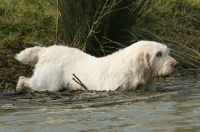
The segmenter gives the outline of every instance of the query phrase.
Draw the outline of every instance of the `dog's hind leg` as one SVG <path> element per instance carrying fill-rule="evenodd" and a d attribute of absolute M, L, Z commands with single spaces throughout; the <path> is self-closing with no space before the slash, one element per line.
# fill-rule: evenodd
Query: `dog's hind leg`
<path fill-rule="evenodd" d="M 18 93 L 22 93 L 25 89 L 25 88 L 29 87 L 29 78 L 23 77 L 25 76 L 20 76 L 18 80 L 17 86 L 16 87 L 16 91 L 14 92 Z"/>

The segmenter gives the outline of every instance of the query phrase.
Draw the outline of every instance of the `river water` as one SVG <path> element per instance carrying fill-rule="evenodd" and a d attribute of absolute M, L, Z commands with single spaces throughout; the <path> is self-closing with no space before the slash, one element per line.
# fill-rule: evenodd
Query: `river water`
<path fill-rule="evenodd" d="M 46 105 L 38 107 L 30 108 L 19 108 L 21 107 L 12 108 L 0 109 L 0 132 L 56 132 L 54 131 L 63 132 L 76 132 L 80 131 L 84 132 L 108 131 L 113 132 L 117 131 L 132 132 L 172 132 L 200 132 L 200 93 L 199 93 L 200 86 L 196 84 L 196 82 L 200 83 L 198 78 L 194 85 L 190 85 L 190 89 L 196 89 L 198 92 L 190 92 L 187 94 L 180 95 L 180 97 L 167 100 L 162 99 L 154 101 L 137 101 L 126 103 L 116 103 L 112 105 L 98 105 L 98 107 L 83 107 L 75 108 L 66 107 L 63 105 Z M 188 83 L 182 84 L 179 85 L 184 85 L 185 88 Z M 175 95 L 178 96 L 179 92 Z M 84 106 L 84 103 L 81 105 Z"/>
<path fill-rule="evenodd" d="M 186 98 L 179 100 L 171 102 L 165 102 L 161 101 L 155 102 L 140 102 L 131 104 L 127 104 L 108 106 L 97 108 L 69 109 L 55 107 L 49 107 L 38 109 L 13 109 L 8 110 L 0 111 L 0 132 L 12 132 L 14 131 L 19 132 L 30 132 L 34 131 L 41 132 L 49 131 L 47 132 L 64 131 L 102 131 L 131 131 L 129 132 L 145 131 L 164 132 L 162 131 L 171 132 L 182 132 L 186 131 L 191 132 L 200 131 L 200 94 L 192 94 Z"/>

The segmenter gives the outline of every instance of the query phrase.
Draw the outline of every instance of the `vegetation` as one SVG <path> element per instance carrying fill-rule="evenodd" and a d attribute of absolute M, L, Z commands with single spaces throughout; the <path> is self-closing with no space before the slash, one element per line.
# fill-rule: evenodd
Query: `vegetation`
<path fill-rule="evenodd" d="M 0 1 L 0 7 L 1 23 L 0 27 L 1 29 L 0 34 L 0 38 L 1 48 L 3 45 L 3 47 L 10 44 L 14 44 L 16 47 L 19 40 L 21 44 L 29 44 L 31 45 L 35 43 L 41 43 L 45 44 L 50 42 L 54 42 L 55 35 L 54 34 L 55 30 L 55 26 L 56 12 L 55 13 L 56 8 L 48 2 L 40 1 L 22 0 L 16 1 L 10 0 L 6 0 L 4 1 Z"/>
<path fill-rule="evenodd" d="M 199 40 L 199 29 L 200 17 L 199 13 L 200 9 L 200 2 L 196 0 L 189 1 L 185 0 L 169 0 L 171 1 L 157 0 L 150 1 L 144 0 L 108 0 L 94 1 L 82 0 L 81 2 L 72 0 L 59 0 L 61 16 L 61 20 L 67 43 L 74 47 L 78 47 L 96 56 L 100 56 L 104 55 L 131 44 L 142 39 L 153 40 L 167 44 L 172 48 L 172 53 L 180 63 L 182 68 L 190 67 L 195 68 L 199 67 L 200 56 L 199 51 L 200 45 L 198 44 Z"/>
<path fill-rule="evenodd" d="M 26 47 L 30 47 L 36 45 L 51 45 L 55 43 L 56 19 L 56 4 L 44 1 L 18 0 L 0 0 L 0 58 L 0 89 L 10 88 L 14 88 L 18 77 L 21 75 L 26 75 L 26 76 L 30 75 L 30 67 L 24 66 L 19 63 L 14 59 L 14 55 Z"/>
<path fill-rule="evenodd" d="M 199 61 L 200 63 L 200 43 L 199 45 L 200 39 L 200 13 L 199 15 L 200 9 L 200 1 L 198 0 L 170 0 L 165 2 L 166 7 L 163 11 L 163 12 L 158 14 L 159 19 L 160 19 L 156 25 L 151 26 L 151 32 L 153 32 L 157 37 L 156 41 L 162 41 L 171 47 L 172 52 L 173 56 L 177 59 L 180 65 L 179 68 L 199 68 L 200 66 Z"/>
<path fill-rule="evenodd" d="M 97 56 L 102 56 L 108 54 L 133 43 L 139 40 L 152 40 L 164 43 L 171 47 L 172 54 L 178 61 L 180 65 L 179 68 L 199 68 L 200 64 L 200 25 L 200 0 L 148 0 L 97 0 L 83 0 L 79 1 L 73 0 L 54 0 L 42 1 L 20 0 L 16 1 L 10 0 L 1 0 L 0 3 L 0 59 L 0 88 L 11 87 L 16 87 L 12 84 L 15 84 L 19 75 L 31 75 L 30 68 L 19 63 L 14 59 L 14 55 L 25 48 L 37 45 L 46 46 L 52 45 L 56 43 L 68 45 L 82 49 L 84 51 Z"/>
<path fill-rule="evenodd" d="M 64 0 L 60 0 L 60 9 L 62 21 L 62 25 L 65 33 L 66 41 L 73 46 L 78 47 L 85 51 L 95 55 L 100 56 L 104 55 L 113 51 L 120 47 L 120 48 L 125 44 L 129 45 L 132 38 L 129 32 L 134 27 L 140 27 L 145 25 L 148 26 L 151 22 L 149 17 L 156 12 L 155 7 L 149 5 L 155 5 L 159 0 L 150 1 L 142 0 L 125 0 L 127 1 L 119 0 L 103 0 L 99 1 L 85 0 L 80 1 L 68 0 L 69 1 Z"/>

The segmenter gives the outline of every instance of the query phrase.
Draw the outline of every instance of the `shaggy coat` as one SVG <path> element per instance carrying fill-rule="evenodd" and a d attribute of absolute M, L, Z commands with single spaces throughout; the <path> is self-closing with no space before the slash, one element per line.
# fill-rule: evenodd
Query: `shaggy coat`
<path fill-rule="evenodd" d="M 173 58 L 169 56 L 169 50 L 166 45 L 151 41 L 140 41 L 135 43 L 124 49 L 118 51 L 110 55 L 103 57 L 98 58 L 85 53 L 75 48 L 71 48 L 66 46 L 59 46 L 55 45 L 50 47 L 36 47 L 28 48 L 22 51 L 16 55 L 16 59 L 24 64 L 35 64 L 34 72 L 31 78 L 19 77 L 18 83 L 16 88 L 16 92 L 19 93 L 23 91 L 27 87 L 33 89 L 31 90 L 44 91 L 48 90 L 51 91 L 58 91 L 66 88 L 69 89 L 85 89 L 71 78 L 74 78 L 73 74 L 75 74 L 87 88 L 89 90 L 95 90 L 99 91 L 106 90 L 106 91 L 113 90 L 127 90 L 131 89 L 135 90 L 138 89 L 155 91 L 154 84 L 154 78 L 159 77 L 165 77 L 173 73 L 176 69 L 177 63 Z"/>

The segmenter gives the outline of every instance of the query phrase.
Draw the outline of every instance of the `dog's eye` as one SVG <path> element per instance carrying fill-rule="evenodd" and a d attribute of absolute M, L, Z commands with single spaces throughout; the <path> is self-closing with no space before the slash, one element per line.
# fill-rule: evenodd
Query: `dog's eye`
<path fill-rule="evenodd" d="M 157 52 L 156 55 L 158 57 L 162 57 L 162 52 Z"/>

